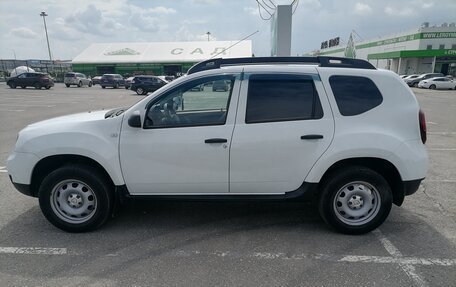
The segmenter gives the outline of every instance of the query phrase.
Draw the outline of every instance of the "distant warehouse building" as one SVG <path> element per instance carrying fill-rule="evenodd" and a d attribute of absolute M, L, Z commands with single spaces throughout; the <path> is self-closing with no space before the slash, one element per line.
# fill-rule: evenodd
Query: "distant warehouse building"
<path fill-rule="evenodd" d="M 339 45 L 334 47 L 322 49 L 312 53 L 317 55 L 328 56 L 353 57 L 367 60 L 378 68 L 388 69 L 400 74 L 408 74 L 438 72 L 443 74 L 456 76 L 456 28 L 454 22 L 449 25 L 444 24 L 439 27 L 429 27 L 429 23 L 424 23 L 420 29 L 379 38 L 374 40 L 370 40 L 354 43 L 352 34 L 346 46 Z M 322 47 L 326 46 L 324 41 Z"/>
<path fill-rule="evenodd" d="M 235 41 L 179 42 L 107 43 L 102 43 L 92 44 L 72 61 L 74 71 L 83 73 L 91 76 L 100 75 L 108 73 L 115 73 L 123 75 L 143 74 L 164 75 L 175 75 L 181 73 L 185 73 L 195 63 L 215 57 L 231 58 L 238 57 L 248 57 L 252 56 L 252 44 L 251 40 L 246 40 L 241 42 Z"/>

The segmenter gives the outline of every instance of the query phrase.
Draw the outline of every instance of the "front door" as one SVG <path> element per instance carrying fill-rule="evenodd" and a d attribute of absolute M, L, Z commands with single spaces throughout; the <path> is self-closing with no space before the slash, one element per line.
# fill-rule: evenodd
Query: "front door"
<path fill-rule="evenodd" d="M 228 193 L 229 154 L 240 84 L 237 75 L 230 74 L 217 76 L 203 77 L 185 82 L 150 101 L 147 106 L 142 128 L 133 128 L 128 125 L 128 119 L 123 120 L 120 144 L 120 157 L 122 172 L 128 189 L 131 195 L 187 194 L 213 194 Z M 209 85 L 218 80 L 226 81 L 229 87 L 228 91 L 220 92 L 214 92 Z M 203 85 L 202 91 L 194 87 Z"/>

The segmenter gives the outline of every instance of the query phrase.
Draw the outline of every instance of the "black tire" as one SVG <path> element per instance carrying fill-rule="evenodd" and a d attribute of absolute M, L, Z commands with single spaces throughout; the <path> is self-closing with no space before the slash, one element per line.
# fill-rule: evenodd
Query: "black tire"
<path fill-rule="evenodd" d="M 89 82 L 88 87 L 92 87 L 93 83 L 92 85 L 92 82 Z"/>
<path fill-rule="evenodd" d="M 82 81 L 79 81 L 78 86 L 78 87 L 82 87 L 83 86 Z"/>
<path fill-rule="evenodd" d="M 136 93 L 139 95 L 144 95 L 145 94 L 143 89 L 140 87 L 138 89 L 137 87 Z"/>
<path fill-rule="evenodd" d="M 65 84 L 68 89 L 70 86 L 70 84 Z"/>
<path fill-rule="evenodd" d="M 436 85 L 433 84 L 429 86 L 429 89 L 433 89 L 432 90 L 436 89 Z"/>
<path fill-rule="evenodd" d="M 111 213 L 113 205 L 113 191 L 104 175 L 97 170 L 85 165 L 67 165 L 52 172 L 44 178 L 39 189 L 39 201 L 40 207 L 45 217 L 56 227 L 69 232 L 84 232 L 94 230 L 98 228 L 106 222 Z M 79 195 L 80 202 L 76 201 Z M 82 214 L 78 214 L 82 209 Z M 81 204 L 80 206 L 71 206 Z"/>
<path fill-rule="evenodd" d="M 128 91 L 129 87 L 128 86 L 124 86 L 126 90 L 127 89 Z"/>
<path fill-rule="evenodd" d="M 41 89 L 42 87 L 40 83 L 38 82 L 37 81 L 34 85 L 34 88 L 37 89 Z"/>
<path fill-rule="evenodd" d="M 45 89 L 49 90 L 51 87 L 52 86 L 46 86 Z"/>
<path fill-rule="evenodd" d="M 8 86 L 12 89 L 15 89 L 17 85 L 16 84 L 14 81 L 10 81 L 12 82 L 8 82 Z"/>
<path fill-rule="evenodd" d="M 116 83 L 113 88 L 115 89 L 119 88 L 119 84 L 117 83 Z"/>
<path fill-rule="evenodd" d="M 22 89 L 25 89 L 27 87 L 25 86 L 21 86 Z"/>
<path fill-rule="evenodd" d="M 104 89 L 107 87 L 104 86 L 100 86 Z"/>
<path fill-rule="evenodd" d="M 412 86 L 414 87 L 418 87 L 418 82 L 415 82 L 415 84 L 414 82 Z"/>
<path fill-rule="evenodd" d="M 328 176 L 326 181 L 323 184 L 323 188 L 319 202 L 319 211 L 324 221 L 340 233 L 349 234 L 363 234 L 372 231 L 383 223 L 389 214 L 392 206 L 392 193 L 388 182 L 379 174 L 371 169 L 359 166 L 353 166 L 344 169 L 340 169 Z M 356 214 L 358 218 L 351 216 Z"/>

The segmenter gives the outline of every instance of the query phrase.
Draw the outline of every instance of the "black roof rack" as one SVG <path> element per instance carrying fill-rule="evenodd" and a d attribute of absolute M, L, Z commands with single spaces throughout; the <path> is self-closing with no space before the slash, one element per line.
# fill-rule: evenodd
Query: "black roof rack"
<path fill-rule="evenodd" d="M 337 57 L 316 56 L 318 57 L 257 57 L 235 58 L 217 58 L 204 61 L 197 63 L 188 70 L 187 75 L 206 70 L 217 69 L 223 66 L 257 64 L 269 64 L 273 63 L 284 64 L 300 64 L 302 63 L 319 65 L 321 67 L 350 68 L 365 69 L 376 69 L 372 64 L 365 60 L 348 58 Z"/>

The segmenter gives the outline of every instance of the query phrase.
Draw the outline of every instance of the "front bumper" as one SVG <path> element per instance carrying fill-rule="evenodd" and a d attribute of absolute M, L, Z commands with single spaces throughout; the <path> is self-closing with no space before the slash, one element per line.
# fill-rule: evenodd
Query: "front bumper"
<path fill-rule="evenodd" d="M 25 152 L 19 152 L 15 151 L 8 156 L 7 163 L 7 167 L 8 173 L 11 177 L 11 181 L 18 184 L 30 184 L 32 175 L 33 169 L 40 159 L 34 154 Z"/>
<path fill-rule="evenodd" d="M 420 184 L 423 179 L 416 179 L 418 180 L 404 181 L 403 180 L 404 195 L 406 196 L 414 194 L 419 188 Z"/>

